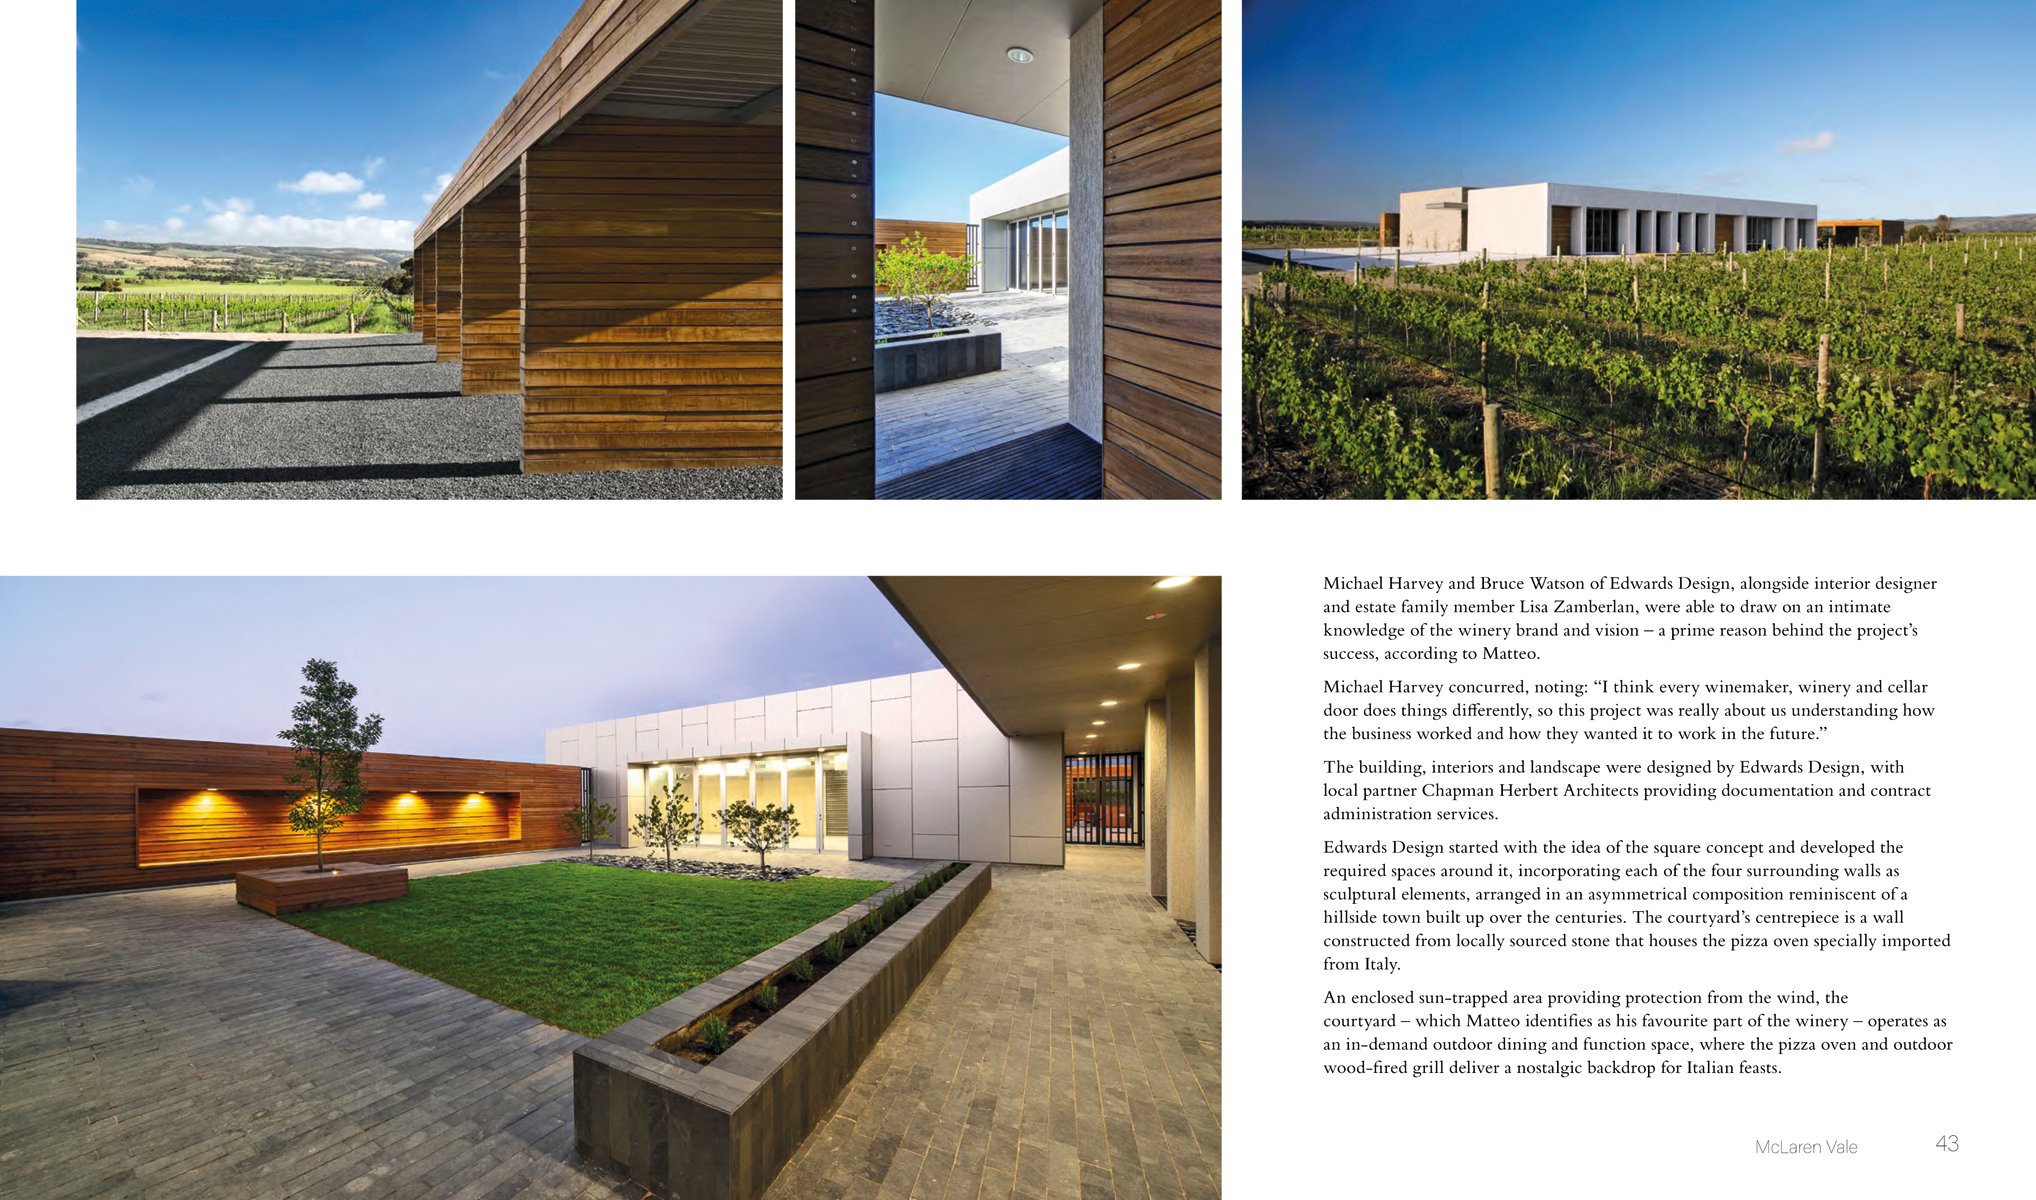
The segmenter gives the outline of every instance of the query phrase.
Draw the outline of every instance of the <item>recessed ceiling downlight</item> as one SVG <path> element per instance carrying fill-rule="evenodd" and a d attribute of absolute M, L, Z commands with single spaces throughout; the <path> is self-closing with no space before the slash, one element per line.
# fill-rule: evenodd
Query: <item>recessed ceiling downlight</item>
<path fill-rule="evenodd" d="M 1035 56 L 1028 48 L 1013 46 L 1007 50 L 1007 56 L 1014 64 L 1027 64 L 1034 61 Z"/>
<path fill-rule="evenodd" d="M 1156 589 L 1171 589 L 1180 587 L 1192 582 L 1197 577 L 1189 576 L 1173 576 L 1162 579 L 1153 585 Z"/>

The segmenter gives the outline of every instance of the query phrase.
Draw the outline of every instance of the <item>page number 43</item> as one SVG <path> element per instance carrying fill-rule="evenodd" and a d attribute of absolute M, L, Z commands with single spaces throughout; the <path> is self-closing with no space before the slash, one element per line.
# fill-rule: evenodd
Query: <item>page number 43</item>
<path fill-rule="evenodd" d="M 1938 1149 L 1948 1152 L 1957 1152 L 1960 1148 L 1958 1135 L 1953 1134 L 1941 1135 L 1935 1144 Z"/>

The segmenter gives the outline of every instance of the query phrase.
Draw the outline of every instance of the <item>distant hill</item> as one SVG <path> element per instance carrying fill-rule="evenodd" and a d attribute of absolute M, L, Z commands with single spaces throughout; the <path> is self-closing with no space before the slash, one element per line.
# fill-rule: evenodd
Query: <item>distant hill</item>
<path fill-rule="evenodd" d="M 315 278 L 376 283 L 394 273 L 410 253 L 400 250 L 129 242 L 109 239 L 78 238 L 76 271 L 82 276 L 122 275 L 133 279 L 183 278 L 230 282 L 254 282 L 270 278 Z"/>
<path fill-rule="evenodd" d="M 1950 225 L 1956 232 L 1979 233 L 2036 232 L 2036 212 L 1986 217 L 1950 217 Z M 1934 216 L 1906 220 L 1904 224 L 1931 226 L 1936 221 Z"/>

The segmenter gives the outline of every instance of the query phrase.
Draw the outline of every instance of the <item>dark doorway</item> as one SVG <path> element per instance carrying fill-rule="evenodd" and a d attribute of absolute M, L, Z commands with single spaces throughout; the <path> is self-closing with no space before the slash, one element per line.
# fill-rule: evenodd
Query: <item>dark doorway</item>
<path fill-rule="evenodd" d="M 1071 755 L 1064 760 L 1065 842 L 1076 844 L 1143 845 L 1143 798 L 1142 753 Z"/>

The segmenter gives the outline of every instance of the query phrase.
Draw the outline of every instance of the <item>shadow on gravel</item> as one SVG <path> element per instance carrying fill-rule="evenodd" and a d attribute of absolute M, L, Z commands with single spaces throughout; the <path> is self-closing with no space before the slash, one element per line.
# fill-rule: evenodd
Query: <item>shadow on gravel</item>
<path fill-rule="evenodd" d="M 400 400 L 426 400 L 435 399 L 460 400 L 468 398 L 459 391 L 436 390 L 409 392 L 381 392 L 369 394 L 220 396 L 210 401 L 212 405 L 271 404 L 290 404 L 336 402 L 352 403 Z M 280 369 L 272 367 L 268 371 Z"/>
<path fill-rule="evenodd" d="M 103 486 L 137 486 L 179 484 L 273 483 L 369 480 L 409 480 L 439 478 L 478 478 L 521 475 L 521 463 L 513 461 L 338 465 L 270 468 L 195 468 L 130 470 L 104 482 Z"/>
<path fill-rule="evenodd" d="M 213 366 L 193 374 L 157 392 L 79 424 L 76 430 L 76 486 L 78 498 L 90 498 L 168 439 L 223 394 L 258 373 L 289 344 L 280 342 L 256 342 Z"/>

